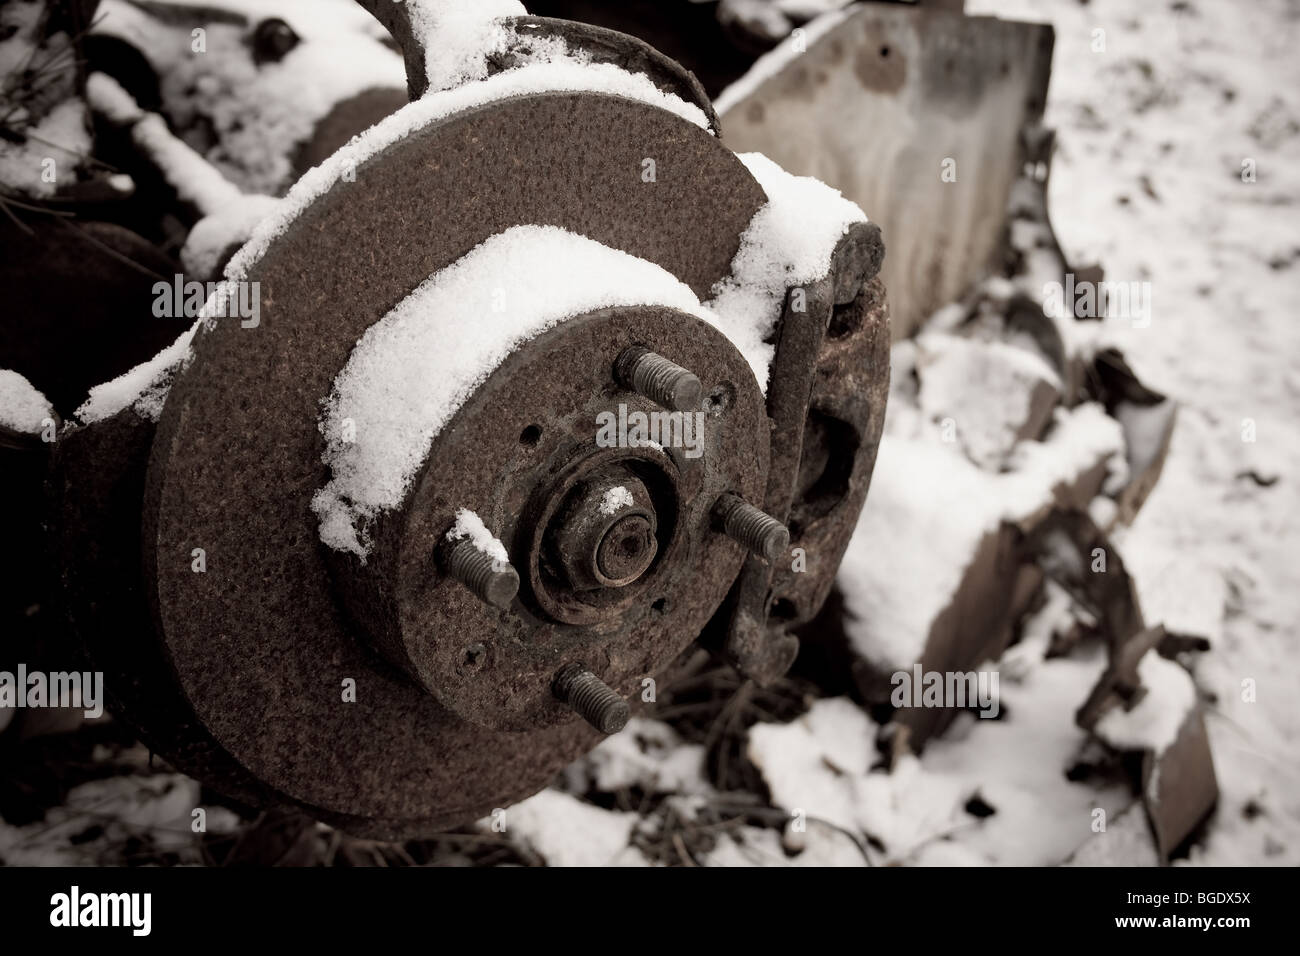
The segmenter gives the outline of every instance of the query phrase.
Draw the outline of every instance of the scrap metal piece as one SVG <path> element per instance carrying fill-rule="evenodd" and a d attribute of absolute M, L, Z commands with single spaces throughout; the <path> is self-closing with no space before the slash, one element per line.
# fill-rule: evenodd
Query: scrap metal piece
<path fill-rule="evenodd" d="M 1052 512 L 1034 528 L 1028 545 L 1030 552 L 1037 555 L 1040 567 L 1095 618 L 1111 652 L 1113 662 L 1121 669 L 1125 667 L 1124 647 L 1135 640 L 1154 647 L 1164 635 L 1148 635 L 1138 600 L 1136 588 L 1118 550 L 1086 512 L 1080 509 L 1063 509 Z M 1094 572 L 1092 568 L 1098 554 L 1105 556 L 1104 572 Z M 1134 668 L 1142 654 L 1138 653 L 1131 663 Z"/>
<path fill-rule="evenodd" d="M 1214 810 L 1219 794 L 1203 708 L 1197 705 L 1187 716 L 1172 745 L 1161 753 L 1144 752 L 1142 772 L 1142 794 L 1159 853 L 1166 860 L 1180 849 Z"/>
<path fill-rule="evenodd" d="M 1118 505 L 1117 522 L 1131 523 L 1158 482 L 1171 445 L 1179 407 L 1175 401 L 1141 383 L 1122 355 L 1116 349 L 1102 349 L 1094 358 L 1088 378 L 1089 394 L 1104 404 L 1108 412 L 1119 421 L 1124 433 L 1129 479 L 1115 497 Z"/>
<path fill-rule="evenodd" d="M 959 298 L 975 280 L 1000 262 L 1005 241 L 1007 204 L 1025 154 L 1020 131 L 1041 119 L 1046 97 L 1054 38 L 1051 26 L 1006 21 L 907 5 L 864 3 L 850 9 L 842 21 L 800 48 L 788 44 L 774 53 L 780 68 L 751 84 L 745 78 L 718 100 L 728 145 L 739 151 L 760 151 L 795 174 L 814 176 L 838 188 L 867 210 L 889 238 L 890 254 L 882 275 L 891 297 L 894 339 L 908 337 L 935 309 Z"/>
<path fill-rule="evenodd" d="M 1146 694 L 1137 670 L 1142 657 L 1160 647 L 1168 638 L 1162 625 L 1145 626 L 1135 589 L 1114 547 L 1085 513 L 1075 512 L 1053 515 L 1036 534 L 1039 552 L 1047 557 L 1046 572 L 1095 614 L 1108 640 L 1108 665 L 1092 692 L 1076 714 L 1076 725 L 1091 731 L 1113 707 L 1134 708 Z M 1198 704 L 1187 713 L 1172 744 L 1163 750 L 1144 749 L 1139 786 L 1160 857 L 1166 860 L 1183 845 L 1213 810 L 1218 798 L 1218 787 L 1202 709 Z M 1099 546 L 1108 555 L 1105 572 L 1091 572 L 1088 563 Z"/>

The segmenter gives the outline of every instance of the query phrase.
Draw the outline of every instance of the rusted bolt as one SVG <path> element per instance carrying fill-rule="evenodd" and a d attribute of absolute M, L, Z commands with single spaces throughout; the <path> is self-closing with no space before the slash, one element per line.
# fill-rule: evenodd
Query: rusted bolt
<path fill-rule="evenodd" d="M 447 558 L 448 572 L 483 602 L 495 607 L 508 608 L 519 590 L 520 580 L 518 574 L 512 566 L 481 550 L 470 539 L 463 539 L 453 547 Z"/>
<path fill-rule="evenodd" d="M 735 494 L 727 493 L 722 495 L 714 505 L 713 516 L 717 527 L 726 535 L 744 546 L 751 552 L 765 558 L 770 564 L 778 561 L 789 546 L 790 537 L 788 529 L 780 522 L 746 502 Z"/>
<path fill-rule="evenodd" d="M 606 734 L 616 733 L 624 728 L 630 717 L 630 710 L 625 700 L 595 675 L 580 664 L 568 664 L 557 675 L 553 684 L 554 695 L 600 732 Z"/>
<path fill-rule="evenodd" d="M 641 346 L 632 346 L 621 352 L 615 363 L 615 376 L 621 384 L 665 408 L 675 411 L 691 411 L 699 408 L 703 391 L 701 382 L 692 372 Z"/>

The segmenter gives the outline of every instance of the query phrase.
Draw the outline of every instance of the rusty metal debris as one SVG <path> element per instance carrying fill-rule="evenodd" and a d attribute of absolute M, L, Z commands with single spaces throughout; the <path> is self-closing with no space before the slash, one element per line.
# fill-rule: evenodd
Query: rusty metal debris
<path fill-rule="evenodd" d="M 866 3 L 855 6 L 843 21 L 813 40 L 781 70 L 719 103 L 729 146 L 762 152 L 792 171 L 825 179 L 868 210 L 889 241 L 890 254 L 881 275 L 890 295 L 894 340 L 909 337 L 929 314 L 961 296 L 1000 259 L 1005 242 L 1004 213 L 1025 160 L 1020 132 L 1040 120 L 1045 104 L 1054 38 L 1051 26 L 972 16 L 931 6 Z"/>
<path fill-rule="evenodd" d="M 1054 515 L 1036 530 L 1032 547 L 1045 557 L 1046 572 L 1092 611 L 1107 642 L 1108 664 L 1092 693 L 1075 714 L 1078 725 L 1094 733 L 1105 714 L 1117 708 L 1130 712 L 1148 694 L 1137 669 L 1145 655 L 1159 652 L 1168 636 L 1162 626 L 1145 624 L 1134 585 L 1110 539 L 1082 512 L 1067 512 Z M 1142 748 L 1140 776 L 1134 783 L 1144 804 L 1159 857 L 1165 860 L 1185 843 L 1213 809 L 1218 799 L 1218 788 L 1202 710 L 1199 703 L 1186 712 L 1171 745 Z M 1089 570 L 1099 547 L 1109 558 L 1102 574 Z"/>

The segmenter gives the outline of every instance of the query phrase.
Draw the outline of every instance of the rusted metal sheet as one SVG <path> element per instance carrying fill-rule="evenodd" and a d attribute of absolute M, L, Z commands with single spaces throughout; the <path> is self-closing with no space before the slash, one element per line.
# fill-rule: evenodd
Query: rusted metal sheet
<path fill-rule="evenodd" d="M 958 298 L 1001 258 L 1009 195 L 1026 157 L 1020 132 L 1042 118 L 1054 39 L 1051 26 L 1011 22 L 920 7 L 865 3 L 740 99 L 727 103 L 721 115 L 725 143 L 739 152 L 761 151 L 793 173 L 814 176 L 842 190 L 882 227 L 891 251 L 881 274 L 890 293 L 894 339 L 906 337 L 934 310 Z"/>
<path fill-rule="evenodd" d="M 1048 558 L 1046 571 L 1095 615 L 1108 647 L 1108 664 L 1095 687 L 1076 714 L 1076 724 L 1091 732 L 1106 713 L 1115 708 L 1132 709 L 1146 694 L 1137 667 L 1146 654 L 1160 652 L 1169 640 L 1163 625 L 1146 626 L 1132 581 L 1110 540 L 1084 513 L 1065 512 L 1054 515 L 1035 532 L 1036 548 Z M 1166 860 L 1190 838 L 1217 804 L 1218 786 L 1201 706 L 1197 704 L 1186 714 L 1172 744 L 1163 750 L 1143 749 L 1140 779 L 1135 782 L 1142 797 L 1160 858 Z M 1105 572 L 1090 571 L 1090 558 L 1100 547 L 1108 557 Z"/>
<path fill-rule="evenodd" d="M 1188 714 L 1173 744 L 1159 755 L 1149 750 L 1144 754 L 1142 773 L 1143 799 L 1161 858 L 1168 859 L 1192 837 L 1216 806 L 1219 794 L 1203 709 L 1199 706 Z"/>

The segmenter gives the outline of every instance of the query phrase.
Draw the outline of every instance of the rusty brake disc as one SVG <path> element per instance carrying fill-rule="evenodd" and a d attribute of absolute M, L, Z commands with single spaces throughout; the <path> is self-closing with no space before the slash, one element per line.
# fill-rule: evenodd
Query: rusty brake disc
<path fill-rule="evenodd" d="M 574 660 L 625 693 L 656 674 L 690 643 L 722 600 L 744 557 L 738 545 L 709 531 L 707 505 L 723 490 L 758 500 L 767 476 L 766 424 L 757 384 L 736 349 L 703 321 L 666 309 L 620 309 L 571 320 L 513 354 L 442 431 L 399 518 L 386 523 L 370 566 L 352 568 L 320 543 L 310 499 L 327 478 L 318 426 L 321 402 L 361 334 L 425 280 L 491 236 L 523 223 L 556 225 L 659 264 L 703 296 L 727 272 L 743 230 L 766 197 L 739 161 L 707 132 L 653 107 L 600 93 L 551 93 L 505 100 L 439 120 L 389 148 L 311 205 L 249 272 L 261 289 L 261 324 L 254 330 L 224 321 L 196 339 L 194 361 L 172 386 L 154 442 L 145 498 L 144 576 L 167 661 L 204 731 L 250 775 L 315 812 L 366 832 L 405 835 L 465 821 L 534 792 L 596 738 L 549 693 L 556 667 Z M 622 347 L 645 342 L 691 368 L 727 401 L 701 467 L 666 454 L 591 448 L 592 409 L 638 398 L 615 384 L 611 368 Z M 557 575 L 548 529 L 571 518 L 573 490 L 614 477 L 644 489 L 654 552 L 626 595 L 585 596 Z M 436 559 L 436 542 L 453 520 L 452 506 L 477 508 L 515 553 L 529 554 L 521 596 L 505 611 L 484 606 L 448 577 Z M 596 554 L 609 567 L 637 570 L 651 542 L 639 524 L 630 551 Z M 657 158 L 658 182 L 639 179 L 645 156 Z M 190 567 L 195 547 L 207 554 L 204 574 Z M 346 681 L 355 681 L 355 702 L 340 694 Z"/>

